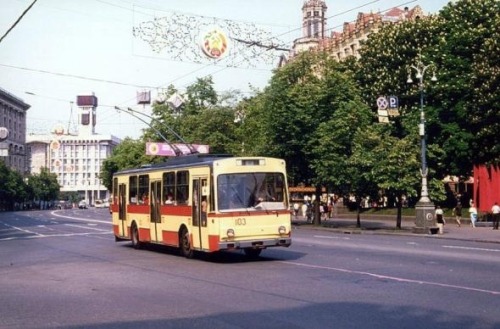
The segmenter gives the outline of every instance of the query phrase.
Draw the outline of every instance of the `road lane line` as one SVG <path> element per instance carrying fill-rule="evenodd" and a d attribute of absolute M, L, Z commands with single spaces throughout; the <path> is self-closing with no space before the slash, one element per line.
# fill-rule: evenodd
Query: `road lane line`
<path fill-rule="evenodd" d="M 66 218 L 81 221 L 89 222 L 93 222 L 107 224 L 112 225 L 112 220 L 106 221 L 95 219 L 91 219 L 68 216 L 64 216 L 59 214 L 57 214 L 54 210 L 51 214 L 57 217 L 64 218 Z"/>
<path fill-rule="evenodd" d="M 42 237 L 45 235 L 35 232 L 24 229 L 8 224 L 4 222 L 4 225 L 17 230 L 26 233 L 31 234 Z"/>
<path fill-rule="evenodd" d="M 42 235 L 32 235 L 30 236 L 16 237 L 0 238 L 0 241 L 18 240 L 27 239 L 51 238 L 58 237 L 62 237 L 83 236 L 88 236 L 103 235 L 107 235 L 111 236 L 113 232 L 111 231 L 105 231 L 101 232 L 96 232 L 74 233 L 58 234 Z"/>
<path fill-rule="evenodd" d="M 63 224 L 66 226 L 81 228 L 87 230 L 93 230 L 103 232 L 111 232 L 111 231 L 103 229 L 96 228 L 87 226 L 72 224 Z"/>
<path fill-rule="evenodd" d="M 475 247 L 468 247 L 458 246 L 444 245 L 443 248 L 454 249 L 470 250 L 477 251 L 485 251 L 496 252 L 500 252 L 500 249 L 479 248 Z"/>
<path fill-rule="evenodd" d="M 367 276 L 374 277 L 378 279 L 390 280 L 398 282 L 410 283 L 422 285 L 428 285 L 455 289 L 486 293 L 494 295 L 500 295 L 500 291 L 490 290 L 481 289 L 463 286 L 440 283 L 436 282 L 417 280 L 401 278 L 360 271 L 338 268 L 329 267 L 316 265 L 311 265 L 302 263 L 286 261 L 281 261 L 281 263 L 288 264 L 296 266 L 333 271 L 344 273 L 362 275 Z"/>

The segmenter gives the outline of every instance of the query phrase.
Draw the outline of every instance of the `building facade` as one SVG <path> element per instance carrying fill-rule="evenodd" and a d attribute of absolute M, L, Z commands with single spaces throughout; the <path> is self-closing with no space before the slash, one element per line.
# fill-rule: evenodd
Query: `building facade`
<path fill-rule="evenodd" d="M 360 57 L 359 50 L 364 42 L 370 34 L 376 32 L 382 27 L 387 24 L 392 24 L 408 20 L 415 20 L 425 16 L 419 5 L 411 9 L 407 7 L 403 9 L 398 8 L 394 8 L 384 13 L 358 13 L 356 20 L 351 22 L 344 22 L 342 31 L 329 31 L 327 28 L 327 7 L 324 0 L 308 0 L 304 2 L 302 9 L 302 32 L 303 36 L 294 41 L 290 53 L 281 57 L 278 66 L 281 67 L 285 65 L 302 51 L 326 51 L 331 54 L 334 58 L 340 61 L 350 56 Z"/>
<path fill-rule="evenodd" d="M 42 167 L 49 168 L 50 172 L 56 174 L 62 192 L 75 192 L 89 204 L 93 205 L 96 200 L 106 200 L 111 196 L 99 177 L 103 161 L 111 155 L 115 147 L 120 143 L 120 139 L 111 135 L 103 135 L 95 133 L 96 120 L 97 98 L 93 95 L 77 96 L 78 114 L 78 134 L 70 134 L 61 127 L 55 127 L 50 134 L 42 135 L 27 135 L 27 141 L 30 157 L 30 172 L 39 173 Z"/>
<path fill-rule="evenodd" d="M 0 89 L 0 161 L 4 161 L 7 167 L 17 171 L 22 174 L 26 174 L 29 168 L 26 147 L 26 115 L 30 105 L 26 103 L 21 99 L 1 88 Z"/>

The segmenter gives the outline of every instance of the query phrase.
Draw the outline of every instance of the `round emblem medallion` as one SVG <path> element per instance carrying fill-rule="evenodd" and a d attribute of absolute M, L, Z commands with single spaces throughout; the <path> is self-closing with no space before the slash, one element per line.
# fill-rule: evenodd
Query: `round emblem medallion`
<path fill-rule="evenodd" d="M 217 59 L 222 57 L 226 53 L 228 49 L 228 39 L 224 32 L 216 28 L 211 30 L 204 34 L 201 41 L 201 46 L 200 44 L 202 50 L 205 55 L 211 58 Z"/>
<path fill-rule="evenodd" d="M 158 154 L 159 150 L 158 144 L 156 143 L 150 143 L 148 147 L 148 150 L 150 155 L 154 155 Z"/>

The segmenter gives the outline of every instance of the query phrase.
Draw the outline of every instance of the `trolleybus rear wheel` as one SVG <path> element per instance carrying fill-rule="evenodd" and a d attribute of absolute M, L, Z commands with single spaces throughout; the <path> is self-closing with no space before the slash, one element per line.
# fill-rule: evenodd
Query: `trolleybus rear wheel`
<path fill-rule="evenodd" d="M 134 223 L 132 226 L 131 238 L 132 246 L 136 249 L 140 249 L 142 244 L 139 239 L 139 232 L 136 224 Z"/>
<path fill-rule="evenodd" d="M 189 233 L 186 228 L 182 228 L 180 234 L 180 247 L 181 255 L 187 258 L 192 258 L 194 253 L 194 252 L 191 247 L 190 242 Z"/>

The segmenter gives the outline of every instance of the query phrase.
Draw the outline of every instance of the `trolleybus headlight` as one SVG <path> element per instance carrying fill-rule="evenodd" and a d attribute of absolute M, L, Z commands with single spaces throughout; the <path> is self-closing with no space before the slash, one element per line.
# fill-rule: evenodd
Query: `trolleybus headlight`
<path fill-rule="evenodd" d="M 228 229 L 227 232 L 227 236 L 228 238 L 232 238 L 236 235 L 235 234 L 233 229 Z"/>
<path fill-rule="evenodd" d="M 280 226 L 279 229 L 279 234 L 283 235 L 286 234 L 286 230 L 285 226 Z"/>

